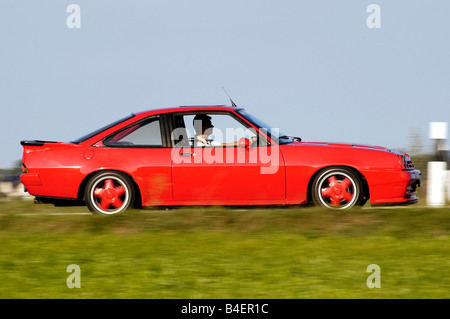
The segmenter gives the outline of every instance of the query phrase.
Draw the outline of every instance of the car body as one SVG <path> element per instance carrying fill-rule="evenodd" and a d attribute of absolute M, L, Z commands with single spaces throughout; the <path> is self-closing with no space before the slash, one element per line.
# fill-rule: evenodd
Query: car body
<path fill-rule="evenodd" d="M 299 138 L 286 136 L 255 118 L 243 109 L 233 106 L 187 106 L 146 111 L 131 115 L 72 142 L 57 142 L 33 140 L 20 142 L 24 148 L 21 180 L 29 194 L 34 195 L 38 202 L 86 204 L 91 211 L 103 215 L 118 214 L 133 206 L 224 205 L 297 205 L 313 203 L 332 209 L 345 209 L 364 204 L 369 198 L 372 205 L 417 203 L 416 189 L 421 183 L 421 174 L 414 166 L 408 155 L 385 147 L 349 144 L 314 142 L 304 142 Z M 214 121 L 213 135 L 220 145 L 198 146 L 195 139 L 198 134 L 196 120 L 198 114 L 206 115 Z"/>

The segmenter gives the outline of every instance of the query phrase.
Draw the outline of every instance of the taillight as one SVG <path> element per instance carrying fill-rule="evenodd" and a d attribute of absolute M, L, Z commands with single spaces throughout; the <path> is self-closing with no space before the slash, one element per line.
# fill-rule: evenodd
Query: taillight
<path fill-rule="evenodd" d="M 22 172 L 24 173 L 28 173 L 28 170 L 24 164 L 22 162 Z"/>

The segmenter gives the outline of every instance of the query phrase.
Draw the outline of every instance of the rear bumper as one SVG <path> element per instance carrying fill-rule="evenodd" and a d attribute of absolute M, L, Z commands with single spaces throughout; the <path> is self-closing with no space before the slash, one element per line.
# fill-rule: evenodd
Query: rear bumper
<path fill-rule="evenodd" d="M 419 198 L 417 196 L 417 188 L 422 185 L 422 176 L 420 170 L 409 170 L 405 171 L 401 171 L 392 176 L 391 177 L 391 182 L 379 185 L 375 185 L 370 190 L 371 196 L 370 201 L 372 206 L 397 205 L 407 205 L 417 203 Z"/>
<path fill-rule="evenodd" d="M 23 185 L 28 189 L 29 187 L 38 186 L 42 186 L 42 183 L 39 174 L 27 173 L 25 173 L 20 176 L 20 179 Z"/>

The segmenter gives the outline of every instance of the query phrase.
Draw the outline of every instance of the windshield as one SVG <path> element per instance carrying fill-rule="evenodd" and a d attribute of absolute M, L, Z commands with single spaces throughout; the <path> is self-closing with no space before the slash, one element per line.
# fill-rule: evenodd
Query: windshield
<path fill-rule="evenodd" d="M 288 143 L 300 138 L 296 138 L 288 136 L 281 132 L 279 128 L 274 128 L 248 113 L 245 110 L 241 109 L 242 110 L 237 110 L 238 113 L 244 117 L 261 130 L 268 134 L 269 137 L 277 143 L 280 144 L 284 144 Z"/>
<path fill-rule="evenodd" d="M 108 129 L 131 118 L 135 116 L 135 114 L 131 114 L 121 119 L 103 127 L 97 130 L 70 142 L 73 143 L 78 144 L 83 142 Z"/>

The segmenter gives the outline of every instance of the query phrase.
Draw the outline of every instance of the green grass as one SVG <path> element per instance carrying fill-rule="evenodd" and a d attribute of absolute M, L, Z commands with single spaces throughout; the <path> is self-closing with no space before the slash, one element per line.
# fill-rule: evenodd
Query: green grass
<path fill-rule="evenodd" d="M 0 298 L 264 298 L 448 298 L 450 294 L 450 212 L 446 209 L 433 209 L 422 207 L 379 209 L 358 209 L 347 212 L 331 212 L 316 208 L 284 208 L 243 210 L 220 208 L 187 208 L 168 211 L 160 210 L 134 210 L 122 215 L 109 218 L 77 214 L 88 212 L 85 207 L 60 208 L 49 205 L 35 205 L 27 201 L 0 202 Z M 365 283 L 369 274 L 366 270 L 369 264 L 379 264 L 381 271 L 381 288 L 369 289 Z M 81 270 L 81 289 L 69 289 L 65 281 L 70 274 L 66 270 L 69 264 L 78 264 Z"/>

